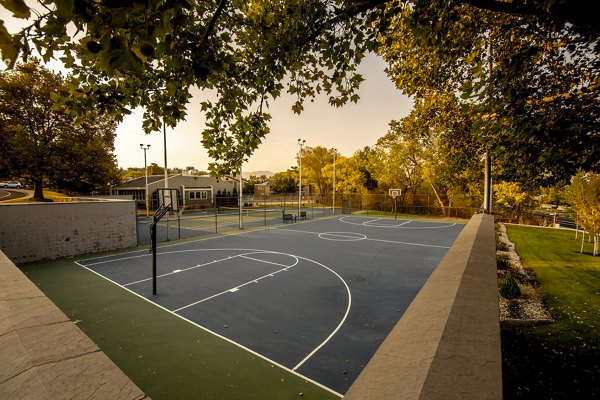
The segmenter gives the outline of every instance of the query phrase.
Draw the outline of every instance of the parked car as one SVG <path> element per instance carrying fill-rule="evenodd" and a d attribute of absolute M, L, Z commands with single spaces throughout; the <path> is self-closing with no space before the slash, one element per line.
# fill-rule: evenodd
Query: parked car
<path fill-rule="evenodd" d="M 5 182 L 0 182 L 0 187 L 5 188 L 11 188 L 22 189 L 23 187 L 23 186 L 20 182 L 16 181 L 3 181 Z"/>

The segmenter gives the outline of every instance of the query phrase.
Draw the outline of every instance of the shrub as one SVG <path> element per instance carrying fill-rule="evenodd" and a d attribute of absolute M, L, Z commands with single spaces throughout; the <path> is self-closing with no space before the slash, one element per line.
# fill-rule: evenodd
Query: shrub
<path fill-rule="evenodd" d="M 509 256 L 502 254 L 504 255 L 497 255 L 496 262 L 497 260 L 497 269 L 502 270 L 506 270 L 510 268 L 511 264 Z"/>
<path fill-rule="evenodd" d="M 499 290 L 501 295 L 505 298 L 511 300 L 517 298 L 521 295 L 521 291 L 518 284 L 516 277 L 509 271 L 500 282 Z"/>

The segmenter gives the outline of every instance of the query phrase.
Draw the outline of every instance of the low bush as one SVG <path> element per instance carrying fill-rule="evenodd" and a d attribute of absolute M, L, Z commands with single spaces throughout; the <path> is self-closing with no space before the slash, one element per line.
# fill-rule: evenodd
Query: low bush
<path fill-rule="evenodd" d="M 518 281 L 516 277 L 509 271 L 505 275 L 500 282 L 499 290 L 501 295 L 506 299 L 511 300 L 520 297 L 521 291 L 518 285 Z"/>

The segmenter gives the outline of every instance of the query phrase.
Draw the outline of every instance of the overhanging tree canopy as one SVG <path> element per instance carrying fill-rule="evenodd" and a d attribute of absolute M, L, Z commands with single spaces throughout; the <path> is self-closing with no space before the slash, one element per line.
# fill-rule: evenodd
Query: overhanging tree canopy
<path fill-rule="evenodd" d="M 529 186 L 568 179 L 578 167 L 592 169 L 600 167 L 600 134 L 598 130 L 600 119 L 600 43 L 597 38 L 582 34 L 579 28 L 547 16 L 534 16 L 492 12 L 445 0 L 390 3 L 380 22 L 381 31 L 379 51 L 389 63 L 388 73 L 394 80 L 398 88 L 415 97 L 461 93 L 463 108 L 476 119 L 473 128 L 483 148 L 494 155 L 497 178 L 521 181 Z M 475 1 L 479 4 L 495 2 Z"/>
<path fill-rule="evenodd" d="M 546 100 L 552 110 L 551 119 L 571 124 L 580 119 L 555 110 L 582 110 L 588 116 L 583 125 L 593 122 L 589 117 L 597 105 L 590 95 L 579 96 L 579 91 L 597 93 L 598 5 L 594 0 L 565 1 L 551 0 L 424 0 L 402 1 L 364 0 L 201 0 L 38 0 L 35 13 L 21 0 L 6 0 L 1 4 L 20 18 L 28 18 L 30 25 L 12 36 L 0 24 L 0 49 L 5 60 L 13 64 L 20 54 L 26 57 L 34 47 L 47 59 L 58 55 L 79 79 L 71 94 L 61 100 L 82 116 L 90 104 L 96 104 L 115 115 L 126 113 L 128 108 L 143 106 L 146 111 L 144 126 L 147 131 L 158 130 L 163 122 L 172 127 L 182 119 L 193 87 L 217 92 L 217 100 L 202 102 L 208 127 L 203 133 L 203 143 L 215 161 L 213 170 L 237 170 L 241 161 L 255 150 L 268 131 L 267 105 L 284 90 L 299 96 L 292 109 L 300 113 L 304 99 L 323 92 L 329 95 L 331 104 L 338 106 L 359 99 L 356 90 L 362 79 L 356 72 L 356 66 L 366 52 L 376 48 L 375 36 L 380 32 L 384 40 L 403 30 L 409 33 L 409 44 L 423 54 L 424 78 L 435 85 L 449 84 L 456 77 L 467 95 L 484 93 L 478 85 L 485 73 L 484 39 L 491 37 L 501 45 L 494 54 L 506 49 L 504 60 L 511 68 L 499 68 L 488 88 L 499 89 L 497 98 L 490 100 L 487 113 L 510 117 L 510 123 L 520 123 L 519 119 L 533 107 L 535 120 L 526 119 L 525 136 L 539 140 L 538 127 L 548 116 L 543 107 Z M 590 69 L 581 84 L 565 74 L 574 65 L 572 75 Z M 535 67 L 522 78 L 501 72 L 524 70 Z M 549 91 L 540 90 L 551 82 L 565 82 Z M 575 142 L 589 139 L 589 135 L 578 130 Z M 557 130 L 570 137 L 569 129 L 546 130 L 552 138 Z M 523 100 L 512 109 L 506 107 L 514 97 Z M 553 53 L 553 63 L 537 63 Z M 476 14 L 473 6 L 490 12 Z M 598 153 L 591 152 L 582 158 L 591 159 Z M 514 51 L 509 50 L 514 43 L 522 43 Z M 566 98 L 577 94 L 575 103 Z M 530 85 L 534 79 L 540 79 L 539 85 Z M 508 129 L 508 136 L 520 132 Z M 413 76 L 413 86 L 421 81 Z M 586 60 L 584 53 L 596 58 Z M 398 85 L 404 90 L 411 91 L 407 86 Z M 569 103 L 557 106 L 555 101 Z"/>
<path fill-rule="evenodd" d="M 127 109 L 139 106 L 145 107 L 144 129 L 148 132 L 160 129 L 163 122 L 172 127 L 185 117 L 185 109 L 194 87 L 216 91 L 217 101 L 203 100 L 201 107 L 205 113 L 208 127 L 203 133 L 203 143 L 214 161 L 213 170 L 237 170 L 242 157 L 251 155 L 268 131 L 266 123 L 270 118 L 266 110 L 269 102 L 285 90 L 298 96 L 293 111 L 300 112 L 305 98 L 321 93 L 330 94 L 330 102 L 337 106 L 359 99 L 355 92 L 362 79 L 356 72 L 356 65 L 372 47 L 373 32 L 369 29 L 368 14 L 363 13 L 369 2 L 349 2 L 338 0 L 259 0 L 250 2 L 238 0 L 123 0 L 39 1 L 36 14 L 21 0 L 3 2 L 17 17 L 29 18 L 30 25 L 11 37 L 0 24 L 0 47 L 4 59 L 11 63 L 21 54 L 26 57 L 34 47 L 47 59 L 58 55 L 79 80 L 71 96 L 61 99 L 65 104 L 83 114 L 92 103 L 116 115 L 127 113 Z"/>

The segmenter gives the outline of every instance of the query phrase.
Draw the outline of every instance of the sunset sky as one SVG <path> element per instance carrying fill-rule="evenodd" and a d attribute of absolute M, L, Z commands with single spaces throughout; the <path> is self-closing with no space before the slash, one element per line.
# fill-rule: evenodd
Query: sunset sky
<path fill-rule="evenodd" d="M 264 170 L 275 172 L 283 171 L 296 164 L 295 157 L 299 149 L 297 142 L 298 138 L 306 139 L 306 146 L 323 146 L 337 149 L 343 156 L 351 156 L 356 150 L 372 145 L 387 132 L 389 122 L 407 115 L 412 106 L 412 101 L 397 90 L 384 71 L 385 63 L 375 55 L 368 55 L 359 68 L 365 79 L 359 92 L 361 98 L 357 104 L 349 104 L 341 108 L 335 108 L 329 105 L 326 96 L 317 97 L 314 102 L 306 102 L 304 112 L 299 116 L 290 111 L 294 100 L 291 96 L 284 95 L 271 104 L 270 134 L 264 139 L 260 147 L 243 167 L 244 172 Z M 198 104 L 203 97 L 211 94 L 198 92 L 188 107 L 187 119 L 174 129 L 167 129 L 167 162 L 169 168 L 192 166 L 200 170 L 206 170 L 210 161 L 200 141 L 205 120 Z M 157 132 L 146 135 L 142 128 L 142 109 L 136 109 L 119 125 L 115 142 L 115 156 L 120 167 L 143 167 L 144 159 L 140 144 L 150 144 L 151 148 L 147 151 L 148 164 L 153 163 L 164 166 L 163 132 Z M 11 17 L 10 13 L 1 8 L 0 16 L 9 32 L 16 32 L 22 22 Z M 59 62 L 53 61 L 48 66 L 51 70 L 64 72 Z"/>

